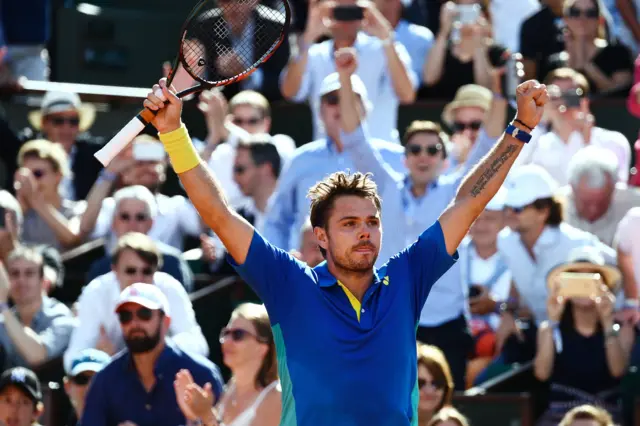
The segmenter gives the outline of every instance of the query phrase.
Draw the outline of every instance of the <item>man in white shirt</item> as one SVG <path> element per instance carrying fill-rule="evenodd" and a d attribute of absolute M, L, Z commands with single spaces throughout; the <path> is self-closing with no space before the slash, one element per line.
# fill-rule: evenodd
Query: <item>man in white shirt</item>
<path fill-rule="evenodd" d="M 162 291 L 168 300 L 172 314 L 172 319 L 169 332 L 175 343 L 186 351 L 206 356 L 210 350 L 197 322 L 189 296 L 179 282 L 167 274 L 157 271 L 162 258 L 160 253 L 150 239 L 138 233 L 134 240 L 124 237 L 120 240 L 113 254 L 113 271 L 94 280 L 85 287 L 77 303 L 78 326 L 73 332 L 69 346 L 64 355 L 65 370 L 69 371 L 72 360 L 84 349 L 95 348 L 112 355 L 125 347 L 115 308 L 122 290 L 134 283 L 154 284 Z"/>
<path fill-rule="evenodd" d="M 546 303 L 548 296 L 546 279 L 549 272 L 565 260 L 571 250 L 577 247 L 590 246 L 597 248 L 608 263 L 615 264 L 615 251 L 602 243 L 595 236 L 564 223 L 562 206 L 554 197 L 557 190 L 557 184 L 546 170 L 537 165 L 524 165 L 513 171 L 508 177 L 505 185 L 507 192 L 505 203 L 507 228 L 500 233 L 498 240 L 498 249 L 512 274 L 513 285 L 511 291 L 513 298 L 501 305 L 502 318 L 497 334 L 498 348 L 502 347 L 508 337 L 516 333 L 523 339 L 523 333 L 516 325 L 517 314 L 526 317 L 530 324 L 529 331 L 526 336 L 529 347 L 526 354 L 521 354 L 525 359 L 513 359 L 505 353 L 508 362 L 525 361 L 533 357 L 536 324 L 547 319 Z"/>
<path fill-rule="evenodd" d="M 589 90 L 589 84 L 585 77 L 577 71 L 567 68 L 559 68 L 549 73 L 546 80 L 551 100 L 546 106 L 545 113 L 551 125 L 551 130 L 540 136 L 535 144 L 530 144 L 522 153 L 517 164 L 537 164 L 545 168 L 560 185 L 566 185 L 569 181 L 567 165 L 573 156 L 587 145 L 600 147 L 612 151 L 618 159 L 619 166 L 617 173 L 618 180 L 622 182 L 628 182 L 631 154 L 630 144 L 626 137 L 619 132 L 605 129 L 594 125 L 592 115 L 590 111 Z"/>
<path fill-rule="evenodd" d="M 314 139 L 320 138 L 326 135 L 326 130 L 322 127 L 320 93 L 323 79 L 335 72 L 334 52 L 343 47 L 353 47 L 358 51 L 359 63 L 356 73 L 363 81 L 373 106 L 372 110 L 366 119 L 371 137 L 399 143 L 399 137 L 397 129 L 398 107 L 400 103 L 412 103 L 415 99 L 418 80 L 412 69 L 411 58 L 404 47 L 396 42 L 392 26 L 370 1 L 362 3 L 363 19 L 352 21 L 337 21 L 333 19 L 334 7 L 339 8 L 346 5 L 355 5 L 353 0 L 339 0 L 335 2 L 326 2 L 318 0 L 310 0 L 308 18 L 304 33 L 298 40 L 297 46 L 291 46 L 295 53 L 281 75 L 281 91 L 284 97 L 296 102 L 309 101 L 313 113 Z M 331 39 L 315 44 L 319 38 L 325 35 L 330 35 Z"/>
<path fill-rule="evenodd" d="M 628 211 L 635 206 L 640 206 L 640 189 L 628 187 L 626 183 L 617 181 L 618 177 L 618 160 L 612 152 L 603 148 L 592 146 L 587 146 L 574 155 L 568 165 L 569 184 L 559 190 L 557 195 L 567 202 L 563 202 L 565 221 L 572 226 L 596 235 L 604 243 L 612 247 L 618 225 Z"/>

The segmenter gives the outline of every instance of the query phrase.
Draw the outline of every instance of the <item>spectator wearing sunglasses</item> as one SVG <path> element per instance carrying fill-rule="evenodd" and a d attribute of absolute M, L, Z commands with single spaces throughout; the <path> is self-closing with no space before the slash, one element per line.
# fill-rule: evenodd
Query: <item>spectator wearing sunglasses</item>
<path fill-rule="evenodd" d="M 63 378 L 64 388 L 73 408 L 73 412 L 68 425 L 78 425 L 78 419 L 82 418 L 84 409 L 86 396 L 91 382 L 95 374 L 100 371 L 110 362 L 111 358 L 107 353 L 94 349 L 87 349 L 82 351 L 73 359 L 71 369 L 68 375 Z"/>
<path fill-rule="evenodd" d="M 632 83 L 633 75 L 633 60 L 631 52 L 625 45 L 615 42 L 611 43 L 607 34 L 606 23 L 601 7 L 601 3 L 597 0 L 565 0 L 563 9 L 566 26 L 564 37 L 565 50 L 568 55 L 568 66 L 582 73 L 587 77 L 592 93 L 614 94 L 620 96 L 625 96 Z"/>
<path fill-rule="evenodd" d="M 267 312 L 265 306 L 251 303 L 243 303 L 235 309 L 227 326 L 220 331 L 220 339 L 224 363 L 232 371 L 232 376 L 225 389 L 224 395 L 214 409 L 199 410 L 199 407 L 206 407 L 206 396 L 211 394 L 211 389 L 203 389 L 194 383 L 190 373 L 186 371 L 179 372 L 176 378 L 176 395 L 179 401 L 189 401 L 187 405 L 190 410 L 183 410 L 184 415 L 191 420 L 200 420 L 205 425 L 256 426 L 276 426 L 280 424 L 282 404 L 275 345 Z M 187 415 L 189 411 L 196 415 L 191 418 Z"/>
<path fill-rule="evenodd" d="M 70 173 L 67 155 L 59 145 L 46 140 L 34 140 L 28 142 L 21 147 L 18 156 L 19 169 L 16 174 L 14 182 L 14 188 L 24 216 L 22 240 L 26 243 L 51 245 L 59 249 L 65 249 L 72 248 L 80 242 L 79 219 L 87 204 L 83 201 L 77 202 L 64 198 L 60 191 L 61 180 Z"/>
<path fill-rule="evenodd" d="M 405 132 L 402 142 L 405 149 L 405 162 L 409 174 L 401 175 L 394 172 L 375 150 L 358 115 L 359 100 L 352 87 L 341 86 L 339 93 L 341 122 L 343 131 L 341 136 L 346 152 L 350 154 L 358 171 L 372 173 L 384 202 L 382 206 L 382 227 L 394 231 L 383 233 L 381 250 L 377 262 L 377 266 L 382 266 L 397 253 L 417 239 L 423 230 L 431 225 L 453 200 L 467 170 L 480 161 L 494 145 L 504 126 L 506 106 L 505 100 L 496 97 L 492 104 L 490 91 L 483 99 L 485 108 L 491 112 L 480 109 L 478 130 L 472 136 L 477 140 L 460 171 L 444 176 L 447 136 L 436 123 L 424 121 L 413 122 Z M 456 262 L 434 285 L 421 313 L 418 331 L 418 341 L 438 346 L 444 352 L 450 365 L 456 386 L 464 390 L 467 359 L 472 343 L 464 313 L 468 310 L 468 286 L 464 285 L 460 273 L 460 265 Z M 466 107 L 474 115 L 477 103 L 463 102 L 458 98 L 457 103 L 445 111 L 448 117 Z M 352 51 L 342 50 L 337 52 L 338 57 L 355 55 Z M 487 90 L 476 86 L 481 93 Z"/>
<path fill-rule="evenodd" d="M 126 346 L 117 317 L 114 312 L 120 293 L 134 283 L 142 283 L 155 284 L 166 296 L 173 313 L 173 317 L 168 330 L 170 336 L 177 346 L 187 351 L 206 356 L 209 350 L 207 343 L 196 320 L 192 304 L 187 293 L 182 285 L 170 275 L 158 271 L 162 264 L 162 255 L 149 237 L 139 233 L 129 233 L 120 238 L 112 255 L 112 271 L 93 280 L 83 290 L 77 302 L 78 327 L 74 330 L 69 347 L 64 356 L 65 371 L 70 371 L 72 359 L 81 351 L 88 348 L 96 348 L 112 355 Z"/>
<path fill-rule="evenodd" d="M 211 390 L 212 404 L 220 399 L 223 384 L 218 367 L 204 357 L 179 348 L 168 338 L 172 321 L 178 321 L 183 312 L 175 312 L 160 286 L 135 282 L 121 292 L 110 307 L 111 314 L 115 314 L 118 320 L 120 332 L 124 339 L 126 348 L 113 358 L 111 362 L 93 377 L 87 396 L 81 424 L 95 426 L 112 426 L 126 424 L 166 426 L 184 425 L 187 421 L 180 408 L 180 402 L 176 397 L 174 382 L 177 373 L 182 370 L 189 371 L 196 384 Z"/>
<path fill-rule="evenodd" d="M 140 185 L 135 185 L 118 190 L 114 195 L 115 207 L 112 223 L 112 231 L 115 238 L 120 238 L 128 233 L 140 233 L 148 236 L 157 215 L 157 206 L 155 198 L 149 189 Z M 160 271 L 169 274 L 181 283 L 189 293 L 193 288 L 193 274 L 179 250 L 160 241 L 154 240 L 154 244 L 162 254 L 163 261 Z M 106 254 L 92 264 L 87 275 L 87 283 L 101 275 L 109 273 L 111 269 L 111 256 Z"/>
<path fill-rule="evenodd" d="M 449 366 L 445 357 L 441 350 L 434 346 L 418 343 L 417 348 L 419 402 L 418 403 L 418 426 L 426 426 L 431 420 L 443 407 L 451 405 L 454 386 L 453 380 Z"/>

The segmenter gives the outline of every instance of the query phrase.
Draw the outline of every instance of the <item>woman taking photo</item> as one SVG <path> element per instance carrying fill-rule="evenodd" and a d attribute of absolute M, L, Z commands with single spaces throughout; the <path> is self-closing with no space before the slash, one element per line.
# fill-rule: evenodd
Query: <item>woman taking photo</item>
<path fill-rule="evenodd" d="M 443 407 L 451 404 L 454 385 L 449 366 L 444 355 L 440 349 L 434 346 L 418 343 L 418 385 L 419 389 L 418 422 L 419 426 L 427 426 L 431 420 Z"/>
<path fill-rule="evenodd" d="M 176 376 L 175 385 L 177 401 L 186 418 L 192 421 L 200 421 L 202 426 L 276 426 L 280 423 L 281 409 L 281 391 L 277 375 L 277 361 L 274 341 L 267 312 L 264 306 L 251 303 L 246 303 L 237 307 L 233 312 L 227 327 L 223 328 L 220 334 L 224 364 L 231 370 L 232 376 L 219 403 L 212 409 L 213 395 L 209 384 L 202 388 L 195 384 L 188 371 L 182 370 Z"/>

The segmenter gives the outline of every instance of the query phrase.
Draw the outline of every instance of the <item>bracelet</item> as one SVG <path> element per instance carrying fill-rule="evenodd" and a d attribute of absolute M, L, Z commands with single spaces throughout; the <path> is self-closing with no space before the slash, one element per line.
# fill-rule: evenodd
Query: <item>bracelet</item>
<path fill-rule="evenodd" d="M 532 131 L 535 129 L 524 123 L 524 122 L 517 118 L 516 117 L 513 121 L 518 123 L 522 125 L 531 131 Z"/>
<path fill-rule="evenodd" d="M 548 327 L 553 330 L 558 329 L 560 324 L 559 321 L 551 320 L 547 320 Z"/>
<path fill-rule="evenodd" d="M 625 299 L 623 307 L 626 309 L 636 309 L 636 310 L 640 308 L 640 301 L 637 299 Z"/>
<path fill-rule="evenodd" d="M 118 175 L 109 171 L 105 169 L 103 169 L 100 173 L 98 179 L 99 182 L 103 181 L 108 182 L 113 182 L 117 179 Z"/>
<path fill-rule="evenodd" d="M 620 330 L 620 325 L 618 324 L 613 324 L 605 333 L 605 340 L 607 340 L 614 337 L 618 337 Z"/>
<path fill-rule="evenodd" d="M 382 45 L 386 47 L 386 46 L 390 46 L 394 44 L 395 38 L 392 32 L 386 39 L 381 40 Z"/>

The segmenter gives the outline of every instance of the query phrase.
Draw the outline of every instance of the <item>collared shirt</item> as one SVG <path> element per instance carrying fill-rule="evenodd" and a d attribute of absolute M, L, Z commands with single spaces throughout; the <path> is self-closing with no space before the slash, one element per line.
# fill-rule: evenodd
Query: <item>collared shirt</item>
<path fill-rule="evenodd" d="M 411 58 L 413 71 L 418 81 L 421 83 L 424 63 L 435 41 L 433 32 L 429 28 L 411 23 L 401 18 L 394 30 L 396 41 L 403 45 Z"/>
<path fill-rule="evenodd" d="M 557 266 L 566 262 L 568 256 L 572 249 L 585 246 L 592 246 L 598 248 L 609 264 L 616 264 L 616 254 L 613 249 L 601 243 L 596 236 L 573 227 L 565 223 L 561 223 L 559 227 L 553 227 L 547 226 L 538 238 L 533 247 L 534 261 L 517 233 L 506 227 L 500 234 L 498 240 L 499 251 L 509 267 L 513 277 L 513 281 L 520 296 L 520 300 L 532 311 L 535 319 L 538 323 L 547 319 L 547 304 L 548 292 L 546 279 L 550 271 Z"/>
<path fill-rule="evenodd" d="M 374 281 L 365 293 L 361 303 L 330 273 L 325 261 L 313 269 L 267 242 L 259 233 L 255 232 L 245 261 L 241 266 L 229 259 L 244 280 L 250 284 L 267 307 L 277 348 L 279 375 L 282 386 L 282 408 L 281 426 L 359 426 L 382 425 L 405 426 L 416 423 L 418 395 L 416 369 L 417 361 L 415 333 L 421 309 L 434 282 L 451 267 L 457 257 L 448 255 L 441 226 L 438 222 L 422 233 L 416 242 L 379 269 L 374 270 Z"/>
<path fill-rule="evenodd" d="M 121 291 L 120 284 L 114 272 L 110 272 L 91 281 L 83 290 L 77 302 L 77 315 L 79 323 L 73 333 L 67 350 L 64 355 L 65 370 L 69 371 L 73 358 L 85 348 L 94 348 L 100 338 L 100 327 L 104 328 L 110 340 L 118 350 L 124 349 L 125 345 L 119 321 L 115 310 Z M 171 322 L 169 334 L 174 342 L 180 347 L 189 352 L 207 356 L 209 351 L 208 345 L 196 320 L 192 304 L 187 293 L 181 284 L 167 273 L 157 272 L 154 276 L 153 284 L 159 287 L 167 298 L 169 303 Z"/>
<path fill-rule="evenodd" d="M 618 182 L 615 187 L 613 197 L 610 205 L 605 214 L 594 222 L 590 222 L 580 217 L 575 206 L 574 194 L 570 186 L 561 187 L 558 193 L 559 197 L 567 201 L 563 203 L 564 211 L 564 219 L 569 224 L 584 231 L 594 234 L 604 243 L 610 246 L 613 245 L 614 237 L 619 223 L 630 209 L 635 206 L 640 206 L 640 189 L 633 187 L 629 187 L 626 183 Z"/>
<path fill-rule="evenodd" d="M 378 138 L 395 142 L 399 141 L 397 122 L 399 101 L 394 88 L 391 75 L 388 68 L 384 47 L 379 39 L 372 37 L 360 32 L 353 46 L 357 51 L 358 59 L 358 66 L 356 73 L 362 80 L 366 88 L 369 100 L 373 106 L 373 110 L 368 114 L 367 119 L 372 136 Z M 298 93 L 291 99 L 296 102 L 309 101 L 313 113 L 314 137 L 319 138 L 324 137 L 325 133 L 320 116 L 320 90 L 323 79 L 336 71 L 334 57 L 334 43 L 332 39 L 312 45 L 309 49 L 307 62 Z M 395 48 L 400 59 L 405 66 L 415 87 L 419 82 L 412 69 L 412 60 L 407 51 L 400 43 L 396 43 Z M 282 75 L 286 74 L 286 68 Z"/>
<path fill-rule="evenodd" d="M 46 349 L 47 354 L 46 357 L 47 360 L 59 357 L 64 352 L 68 345 L 76 323 L 72 313 L 68 307 L 62 303 L 49 297 L 43 296 L 41 308 L 36 314 L 30 324 L 25 324 L 36 333 Z M 29 367 L 27 361 L 20 355 L 11 338 L 8 334 L 4 322 L 3 316 L 0 322 L 0 341 L 4 354 L 4 369 L 20 366 Z M 15 305 L 11 309 L 19 319 L 19 315 Z"/>
<path fill-rule="evenodd" d="M 198 237 L 203 230 L 201 218 L 195 208 L 188 199 L 183 196 L 178 195 L 170 197 L 163 194 L 155 194 L 158 209 L 158 213 L 154 220 L 152 227 L 148 235 L 153 239 L 157 240 L 181 250 L 183 246 L 183 241 L 186 235 Z M 116 206 L 114 198 L 110 197 L 103 200 L 102 204 L 91 239 L 109 237 L 107 242 L 109 249 L 115 246 L 116 240 L 111 228 Z"/>
<path fill-rule="evenodd" d="M 263 235 L 274 245 L 286 250 L 299 249 L 300 241 L 300 232 L 309 213 L 310 201 L 307 197 L 308 190 L 314 185 L 330 174 L 340 170 L 357 170 L 351 155 L 344 151 L 338 152 L 333 142 L 326 139 L 321 139 L 304 145 L 296 150 L 293 157 L 281 174 L 275 192 L 270 199 L 265 218 Z M 394 171 L 404 172 L 404 150 L 400 145 L 379 140 L 372 140 L 375 149 Z"/>
<path fill-rule="evenodd" d="M 384 159 L 373 149 L 366 135 L 366 130 L 362 126 L 350 134 L 342 134 L 341 138 L 358 171 L 372 173 L 383 201 L 382 211 L 383 231 L 382 247 L 377 261 L 379 266 L 413 242 L 421 233 L 435 222 L 454 198 L 458 188 L 468 169 L 479 161 L 494 145 L 497 139 L 489 137 L 482 129 L 463 168 L 449 175 L 443 175 L 433 182 L 422 197 L 416 198 L 411 191 L 411 180 L 405 176 L 400 175 L 389 167 Z M 468 288 L 462 285 L 459 266 L 457 263 L 435 284 L 424 308 L 420 323 L 424 326 L 437 326 L 454 319 L 466 311 L 468 306 L 467 301 Z"/>
<path fill-rule="evenodd" d="M 152 390 L 148 393 L 139 378 L 130 353 L 126 350 L 115 356 L 110 363 L 93 377 L 86 399 L 85 407 L 81 421 L 81 425 L 102 426 L 116 426 L 128 421 L 139 426 L 180 426 L 188 424 L 177 403 L 174 382 L 177 372 L 183 369 L 188 370 L 199 387 L 211 383 L 217 401 L 222 393 L 223 384 L 220 372 L 217 366 L 203 357 L 186 353 L 165 341 L 165 347 L 156 361 L 154 370 L 156 382 Z"/>

